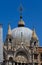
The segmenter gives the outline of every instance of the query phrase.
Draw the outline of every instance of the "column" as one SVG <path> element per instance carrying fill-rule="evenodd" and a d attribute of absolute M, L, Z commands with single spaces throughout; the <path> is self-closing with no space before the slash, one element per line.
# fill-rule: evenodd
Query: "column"
<path fill-rule="evenodd" d="M 21 65 L 21 63 L 18 64 Z"/>
<path fill-rule="evenodd" d="M 13 61 L 12 60 L 12 65 L 13 65 Z"/>
<path fill-rule="evenodd" d="M 8 65 L 8 61 L 7 60 L 6 65 Z"/>
<path fill-rule="evenodd" d="M 24 63 L 21 64 L 24 65 Z"/>
<path fill-rule="evenodd" d="M 19 63 L 16 64 L 19 65 Z"/>
<path fill-rule="evenodd" d="M 15 62 L 15 65 L 17 65 L 17 62 Z"/>
<path fill-rule="evenodd" d="M 12 62 L 9 61 L 9 65 L 12 65 Z"/>
<path fill-rule="evenodd" d="M 33 55 L 33 65 L 34 65 L 34 53 Z"/>
<path fill-rule="evenodd" d="M 20 64 L 22 65 L 22 63 Z"/>
<path fill-rule="evenodd" d="M 13 65 L 15 65 L 15 62 L 13 62 Z"/>

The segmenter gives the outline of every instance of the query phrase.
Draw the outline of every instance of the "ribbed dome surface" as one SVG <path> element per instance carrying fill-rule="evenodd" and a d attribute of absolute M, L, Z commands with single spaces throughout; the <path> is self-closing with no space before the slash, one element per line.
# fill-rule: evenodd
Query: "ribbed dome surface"
<path fill-rule="evenodd" d="M 12 35 L 13 37 L 16 41 L 16 43 L 20 43 L 22 41 L 29 44 L 30 42 L 30 40 L 32 36 L 32 30 L 28 29 L 30 28 L 22 27 L 18 27 L 12 30 Z"/>

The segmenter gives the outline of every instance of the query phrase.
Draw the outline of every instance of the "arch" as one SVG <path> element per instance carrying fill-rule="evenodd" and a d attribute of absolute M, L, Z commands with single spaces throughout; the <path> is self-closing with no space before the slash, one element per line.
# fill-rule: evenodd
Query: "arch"
<path fill-rule="evenodd" d="M 21 48 L 17 49 L 14 55 L 14 57 L 16 57 L 20 55 L 20 56 L 24 56 L 27 60 L 29 59 L 28 56 L 29 55 L 28 51 L 24 48 Z"/>
<path fill-rule="evenodd" d="M 20 56 L 18 55 L 23 56 L 27 59 L 28 59 L 27 54 L 23 51 L 22 50 L 17 52 L 15 57 Z"/>
<path fill-rule="evenodd" d="M 13 58 L 11 57 L 9 57 L 9 61 L 13 61 Z"/>

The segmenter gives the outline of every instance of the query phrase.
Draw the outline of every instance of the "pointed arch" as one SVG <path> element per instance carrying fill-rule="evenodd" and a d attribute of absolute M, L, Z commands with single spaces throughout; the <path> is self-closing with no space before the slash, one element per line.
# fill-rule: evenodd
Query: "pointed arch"
<path fill-rule="evenodd" d="M 28 55 L 29 55 L 28 51 L 24 48 L 21 48 L 17 49 L 14 55 L 14 57 L 16 57 L 20 55 L 20 56 L 24 56 L 27 60 L 29 60 Z"/>

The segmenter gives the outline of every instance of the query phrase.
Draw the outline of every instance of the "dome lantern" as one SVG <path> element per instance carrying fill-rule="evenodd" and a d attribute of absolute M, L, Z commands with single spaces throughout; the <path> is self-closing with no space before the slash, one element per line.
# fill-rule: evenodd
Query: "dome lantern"
<path fill-rule="evenodd" d="M 18 27 L 24 27 L 25 25 L 24 21 L 21 19 L 20 20 L 18 24 Z"/>

